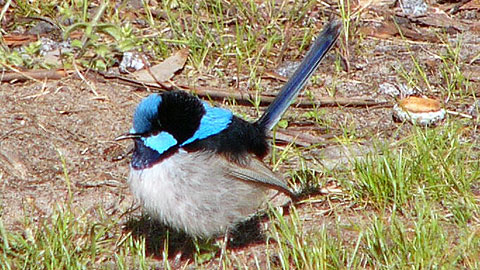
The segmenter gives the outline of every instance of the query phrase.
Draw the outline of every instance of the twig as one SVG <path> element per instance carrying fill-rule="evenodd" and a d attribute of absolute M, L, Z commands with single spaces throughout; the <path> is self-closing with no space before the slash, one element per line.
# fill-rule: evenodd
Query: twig
<path fill-rule="evenodd" d="M 3 73 L 0 77 L 0 81 L 3 82 L 19 81 L 34 80 L 37 82 L 40 82 L 40 80 L 49 79 L 58 80 L 67 75 L 67 72 L 64 70 L 36 70 L 20 71 L 14 68 L 8 67 L 12 69 L 14 72 Z"/>
<path fill-rule="evenodd" d="M 446 110 L 447 113 L 452 115 L 459 116 L 470 119 L 473 119 L 473 116 L 471 115 L 458 112 L 449 110 Z"/>
<path fill-rule="evenodd" d="M 94 87 L 94 86 L 91 85 L 89 81 L 87 81 L 85 77 L 81 73 L 76 64 L 74 60 L 72 63 L 75 70 L 77 74 L 84 83 L 90 88 L 94 95 L 98 97 L 99 96 L 97 92 Z"/>
<path fill-rule="evenodd" d="M 11 66 L 4 63 L 0 62 L 0 64 L 8 69 L 9 69 L 15 72 L 15 73 L 23 75 L 24 78 L 27 78 L 23 80 L 25 80 L 29 79 L 38 82 L 42 82 L 40 81 L 26 73 L 19 70 Z M 8 81 L 3 79 L 6 75 L 11 74 L 9 73 L 2 73 L 2 76 L 0 78 L 0 82 L 3 81 Z"/>
<path fill-rule="evenodd" d="M 385 106 L 389 107 L 394 106 L 387 101 L 381 101 L 373 99 L 365 98 L 354 98 L 332 97 L 317 97 L 315 98 L 317 102 L 313 102 L 310 98 L 305 98 L 299 97 L 296 102 L 292 103 L 293 106 L 301 107 L 324 106 L 351 106 L 356 107 L 379 106 Z M 238 102 L 250 103 L 251 99 L 246 97 L 242 94 L 238 93 L 233 93 L 222 89 L 218 89 L 210 87 L 208 89 L 202 88 L 195 88 L 190 90 L 201 96 L 208 96 L 208 97 L 221 99 L 226 98 L 234 98 Z M 260 105 L 266 106 L 272 103 L 275 97 L 269 96 L 260 96 Z M 183 90 L 189 90 L 189 87 L 183 87 L 181 86 Z"/>
<path fill-rule="evenodd" d="M 182 85 L 174 86 L 170 86 L 163 83 L 163 87 L 155 84 L 141 82 L 134 79 L 113 74 L 107 74 L 103 72 L 97 71 L 102 76 L 107 79 L 115 78 L 127 84 L 149 90 L 157 90 L 161 91 L 170 90 L 181 90 L 193 92 L 200 96 L 207 97 L 214 99 L 220 99 L 231 98 L 235 99 L 237 103 L 244 104 L 250 104 L 251 100 L 250 96 L 237 92 L 227 91 L 223 89 L 211 87 L 205 88 L 201 87 L 191 88 L 188 86 Z M 328 106 L 348 106 L 359 107 L 382 106 L 389 107 L 394 105 L 387 101 L 380 101 L 375 99 L 363 98 L 321 97 L 316 98 L 317 102 L 315 103 L 309 99 L 300 97 L 292 105 L 299 107 Z M 273 102 L 275 97 L 269 96 L 260 96 L 261 100 L 259 105 L 266 106 Z"/>
<path fill-rule="evenodd" d="M 0 13 L 0 25 L 2 21 L 5 14 L 9 7 L 11 3 L 11 0 L 7 0 L 7 1 L 2 9 Z"/>

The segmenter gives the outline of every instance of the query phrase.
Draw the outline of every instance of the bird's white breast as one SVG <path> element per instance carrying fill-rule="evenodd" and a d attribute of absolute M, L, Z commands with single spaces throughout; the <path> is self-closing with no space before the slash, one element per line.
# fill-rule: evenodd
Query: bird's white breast
<path fill-rule="evenodd" d="M 129 183 L 133 193 L 140 200 L 144 207 L 151 216 L 160 220 L 175 228 L 183 230 L 188 233 L 195 236 L 209 237 L 225 231 L 230 226 L 240 221 L 257 210 L 264 200 L 266 188 L 257 184 L 230 178 L 225 173 L 225 166 L 220 157 L 208 152 L 188 153 L 181 150 L 179 152 L 154 165 L 150 168 L 139 170 L 131 169 Z"/>

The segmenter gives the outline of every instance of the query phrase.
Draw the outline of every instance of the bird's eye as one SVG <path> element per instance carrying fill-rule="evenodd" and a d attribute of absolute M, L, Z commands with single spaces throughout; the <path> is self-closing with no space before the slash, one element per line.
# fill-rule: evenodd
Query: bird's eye
<path fill-rule="evenodd" d="M 156 136 L 157 135 L 161 133 L 163 131 L 158 130 L 154 130 L 154 131 L 149 132 L 142 135 L 144 137 Z"/>

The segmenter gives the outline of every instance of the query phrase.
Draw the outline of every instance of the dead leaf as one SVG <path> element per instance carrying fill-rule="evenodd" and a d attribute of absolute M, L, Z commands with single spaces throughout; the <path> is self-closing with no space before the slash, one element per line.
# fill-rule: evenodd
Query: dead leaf
<path fill-rule="evenodd" d="M 442 10 L 438 8 L 428 8 L 428 12 L 424 16 L 412 17 L 407 17 L 413 22 L 419 23 L 427 26 L 431 26 L 441 28 L 452 28 L 457 30 L 462 31 L 466 30 L 466 26 L 460 22 L 453 19 L 447 14 Z M 405 14 L 396 14 L 400 16 L 405 16 Z"/>
<path fill-rule="evenodd" d="M 57 49 L 50 51 L 46 52 L 44 56 L 44 62 L 45 64 L 53 66 L 58 67 L 62 65 L 61 60 L 61 53 L 60 49 L 57 48 Z"/>
<path fill-rule="evenodd" d="M 363 34 L 369 36 L 375 37 L 383 39 L 391 38 L 398 34 L 399 33 L 397 28 L 393 24 L 389 23 L 381 23 L 378 27 L 376 26 L 369 26 L 361 27 L 359 31 Z"/>
<path fill-rule="evenodd" d="M 363 7 L 361 8 L 370 6 L 375 7 L 389 5 L 393 4 L 392 3 L 392 1 L 386 0 L 388 1 L 382 0 L 359 0 L 358 2 L 358 6 Z"/>
<path fill-rule="evenodd" d="M 146 83 L 161 83 L 166 81 L 173 77 L 176 72 L 184 67 L 189 54 L 189 49 L 185 48 L 176 52 L 175 54 L 169 57 L 162 62 L 147 69 L 140 70 L 132 73 L 135 78 L 139 81 Z"/>
<path fill-rule="evenodd" d="M 395 36 L 400 36 L 399 28 L 403 36 L 411 40 L 419 41 L 438 42 L 438 38 L 435 36 L 419 29 L 414 30 L 407 27 L 403 25 L 399 24 L 396 25 L 392 20 L 388 20 L 376 26 L 368 26 L 360 28 L 360 32 L 366 35 L 378 38 L 383 39 L 391 38 Z"/>

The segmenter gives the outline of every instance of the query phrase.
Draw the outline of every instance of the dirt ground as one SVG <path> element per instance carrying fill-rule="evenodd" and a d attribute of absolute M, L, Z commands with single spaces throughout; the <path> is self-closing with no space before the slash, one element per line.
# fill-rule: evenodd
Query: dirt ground
<path fill-rule="evenodd" d="M 128 171 L 128 158 L 115 163 L 118 150 L 123 150 L 122 146 L 113 141 L 114 137 L 129 130 L 131 115 L 136 103 L 140 100 L 139 94 L 126 87 L 113 84 L 97 84 L 98 97 L 87 89 L 80 80 L 67 79 L 60 81 L 53 81 L 45 83 L 1 84 L 1 125 L 5 128 L 1 138 L 0 158 L 1 174 L 1 191 L 2 215 L 7 227 L 14 226 L 17 222 L 21 222 L 25 209 L 32 211 L 31 215 L 40 218 L 50 214 L 55 204 L 61 204 L 68 200 L 68 188 L 62 162 L 64 158 L 66 172 L 71 182 L 71 189 L 74 204 L 80 206 L 88 212 L 100 207 L 111 210 L 131 201 L 125 182 Z"/>

